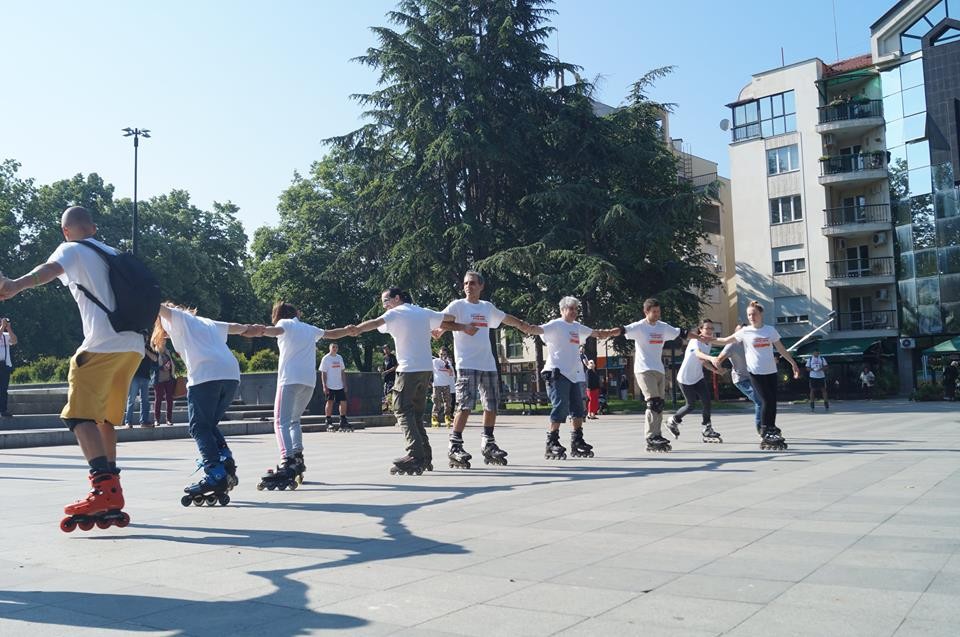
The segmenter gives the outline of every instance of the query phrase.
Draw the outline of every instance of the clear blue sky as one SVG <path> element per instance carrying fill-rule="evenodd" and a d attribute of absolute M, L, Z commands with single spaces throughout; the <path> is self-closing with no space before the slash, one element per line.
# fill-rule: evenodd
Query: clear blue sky
<path fill-rule="evenodd" d="M 386 24 L 384 14 L 396 5 L 392 0 L 309 0 L 99 1 L 0 0 L 0 54 L 5 63 L 0 100 L 0 159 L 12 158 L 22 162 L 21 175 L 45 183 L 80 173 L 96 172 L 117 188 L 117 196 L 132 196 L 132 143 L 119 132 L 126 125 L 152 129 L 154 137 L 141 144 L 139 183 L 141 199 L 178 188 L 189 190 L 196 204 L 207 209 L 214 200 L 236 202 L 247 231 L 277 222 L 276 201 L 296 170 L 304 173 L 325 152 L 320 140 L 360 126 L 360 108 L 348 95 L 373 89 L 376 78 L 371 70 L 349 61 L 375 42 L 368 26 Z M 671 121 L 671 135 L 683 138 L 695 154 L 717 161 L 726 174 L 728 135 L 719 131 L 718 122 L 729 114 L 723 105 L 734 100 L 753 73 L 779 66 L 782 45 L 787 64 L 817 56 L 828 62 L 836 60 L 832 0 L 810 0 L 800 3 L 699 0 L 558 0 L 554 22 L 559 31 L 549 44 L 564 60 L 582 65 L 585 78 L 600 77 L 598 98 L 614 106 L 620 103 L 630 84 L 648 69 L 675 64 L 676 74 L 660 82 L 653 97 L 679 105 Z M 836 0 L 840 58 L 869 52 L 869 27 L 895 0 Z"/>

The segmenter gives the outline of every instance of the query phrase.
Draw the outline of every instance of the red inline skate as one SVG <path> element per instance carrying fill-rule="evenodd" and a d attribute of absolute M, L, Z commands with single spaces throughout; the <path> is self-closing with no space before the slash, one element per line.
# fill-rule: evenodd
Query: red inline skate
<path fill-rule="evenodd" d="M 71 532 L 78 527 L 85 532 L 96 526 L 101 529 L 105 529 L 111 526 L 126 527 L 130 521 L 129 515 L 121 510 L 124 505 L 123 494 L 118 475 L 114 473 L 90 474 L 91 490 L 86 498 L 64 507 L 64 511 L 67 517 L 63 518 L 60 524 L 61 531 Z"/>

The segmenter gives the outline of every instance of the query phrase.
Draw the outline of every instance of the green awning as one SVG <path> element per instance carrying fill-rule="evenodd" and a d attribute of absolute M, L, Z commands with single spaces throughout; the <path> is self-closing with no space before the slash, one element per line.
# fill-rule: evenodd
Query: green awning
<path fill-rule="evenodd" d="M 940 343 L 932 347 L 926 349 L 921 352 L 925 355 L 955 353 L 960 352 L 960 336 L 958 336 Z"/>
<path fill-rule="evenodd" d="M 799 357 L 810 357 L 815 350 L 819 350 L 821 356 L 828 357 L 862 357 L 867 350 L 881 341 L 876 338 L 850 338 L 846 339 L 825 339 L 802 344 L 799 351 Z"/>

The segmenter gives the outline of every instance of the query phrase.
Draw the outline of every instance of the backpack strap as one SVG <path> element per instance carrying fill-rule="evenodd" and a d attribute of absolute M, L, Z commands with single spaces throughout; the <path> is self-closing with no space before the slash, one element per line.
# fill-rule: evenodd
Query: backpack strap
<path fill-rule="evenodd" d="M 111 312 L 103 303 L 84 286 L 78 283 L 75 285 L 87 298 L 102 310 L 109 316 Z M 109 267 L 109 262 L 108 258 L 110 255 L 100 247 L 88 242 L 84 240 L 71 241 L 70 242 L 86 246 L 94 251 L 102 257 Z"/>

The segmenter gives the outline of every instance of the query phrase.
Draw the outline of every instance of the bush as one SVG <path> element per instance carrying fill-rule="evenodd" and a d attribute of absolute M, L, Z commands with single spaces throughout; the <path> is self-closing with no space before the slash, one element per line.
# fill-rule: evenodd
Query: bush
<path fill-rule="evenodd" d="M 265 349 L 254 353 L 250 358 L 247 370 L 249 372 L 253 372 L 276 371 L 278 368 L 279 358 L 277 353 L 269 349 Z"/>
<path fill-rule="evenodd" d="M 942 386 L 936 383 L 926 382 L 921 382 L 913 392 L 912 399 L 916 401 L 937 401 L 942 400 L 944 395 Z"/>
<path fill-rule="evenodd" d="M 43 356 L 32 363 L 27 367 L 31 368 L 31 377 L 35 383 L 55 382 L 54 378 L 57 367 L 60 361 L 56 357 L 50 356 Z"/>
<path fill-rule="evenodd" d="M 11 375 L 11 384 L 26 384 L 32 382 L 31 369 L 29 366 L 24 366 L 15 368 Z"/>
<path fill-rule="evenodd" d="M 248 371 L 249 361 L 246 355 L 241 352 L 235 350 L 231 350 L 232 353 L 237 360 L 239 364 L 240 372 L 243 373 Z"/>

